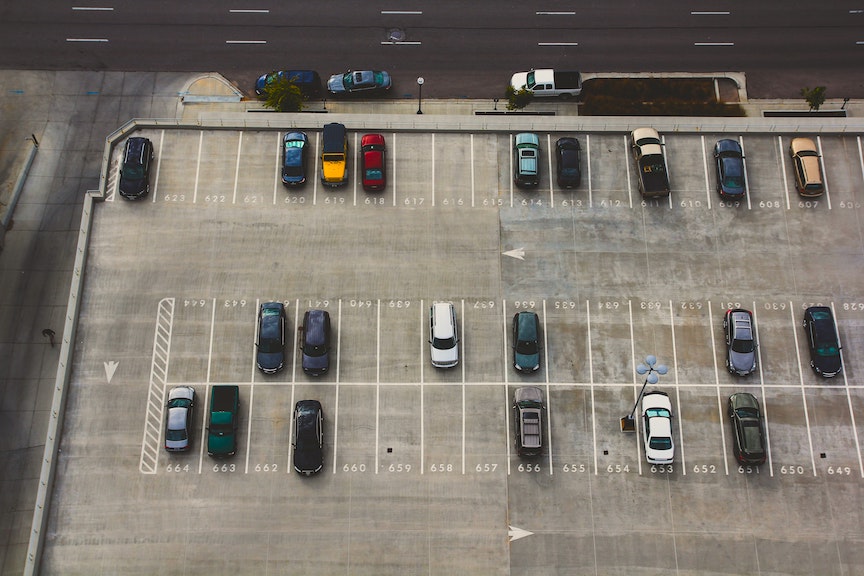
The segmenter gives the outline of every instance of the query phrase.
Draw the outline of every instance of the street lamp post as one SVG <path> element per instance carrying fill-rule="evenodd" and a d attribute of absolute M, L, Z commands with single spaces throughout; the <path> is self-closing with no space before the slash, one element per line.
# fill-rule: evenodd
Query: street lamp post
<path fill-rule="evenodd" d="M 646 356 L 644 364 L 640 363 L 636 368 L 636 372 L 641 375 L 645 375 L 645 380 L 631 412 L 626 416 L 620 419 L 621 432 L 634 432 L 636 428 L 634 415 L 640 400 L 648 383 L 655 384 L 659 381 L 659 375 L 665 375 L 668 370 L 667 366 L 660 364 L 656 364 L 658 359 L 653 355 Z"/>
<path fill-rule="evenodd" d="M 421 107 L 422 105 L 422 87 L 425 81 L 423 77 L 417 77 L 417 83 L 419 88 L 418 97 L 418 109 L 417 114 L 423 114 Z"/>

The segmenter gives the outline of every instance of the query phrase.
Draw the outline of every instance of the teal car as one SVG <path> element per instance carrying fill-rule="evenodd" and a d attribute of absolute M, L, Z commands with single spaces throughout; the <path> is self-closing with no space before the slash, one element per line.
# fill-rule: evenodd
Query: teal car
<path fill-rule="evenodd" d="M 523 311 L 514 315 L 513 322 L 513 333 L 514 367 L 521 372 L 534 372 L 540 368 L 540 347 L 539 343 L 540 329 L 538 314 L 527 311 Z"/>
<path fill-rule="evenodd" d="M 537 135 L 532 133 L 520 133 L 515 136 L 514 151 L 514 180 L 516 185 L 520 187 L 535 187 L 539 185 L 539 139 Z"/>

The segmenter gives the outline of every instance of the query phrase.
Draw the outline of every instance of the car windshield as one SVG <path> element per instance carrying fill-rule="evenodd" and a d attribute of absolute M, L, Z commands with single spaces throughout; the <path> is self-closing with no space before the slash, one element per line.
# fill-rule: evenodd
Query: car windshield
<path fill-rule="evenodd" d="M 166 408 L 180 408 L 187 407 L 191 405 L 191 400 L 184 398 L 176 398 L 169 401 Z"/>
<path fill-rule="evenodd" d="M 658 450 L 667 450 L 672 448 L 672 439 L 669 437 L 652 437 L 649 442 L 650 448 Z"/>
<path fill-rule="evenodd" d="M 738 407 L 735 411 L 738 416 L 743 418 L 752 417 L 754 418 L 758 416 L 758 412 L 754 408 L 748 407 Z"/>
<path fill-rule="evenodd" d="M 179 429 L 168 429 L 166 432 L 166 440 L 171 441 L 179 441 L 184 440 L 187 438 L 185 429 L 181 428 Z"/>
<path fill-rule="evenodd" d="M 667 409 L 663 408 L 651 408 L 646 411 L 646 416 L 650 417 L 656 417 L 671 418 L 671 414 Z"/>
<path fill-rule="evenodd" d="M 384 177 L 381 169 L 371 168 L 366 170 L 366 179 L 371 180 L 380 180 Z"/>

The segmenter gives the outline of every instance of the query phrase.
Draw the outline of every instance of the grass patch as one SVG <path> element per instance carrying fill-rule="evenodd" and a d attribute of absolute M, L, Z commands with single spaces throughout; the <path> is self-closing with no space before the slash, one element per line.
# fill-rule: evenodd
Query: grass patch
<path fill-rule="evenodd" d="M 589 79 L 584 82 L 581 97 L 580 115 L 589 115 L 670 116 L 745 116 L 744 110 L 737 104 L 727 104 L 716 101 L 713 81 L 709 79 L 676 78 L 634 79 L 620 78 L 622 79 Z"/>

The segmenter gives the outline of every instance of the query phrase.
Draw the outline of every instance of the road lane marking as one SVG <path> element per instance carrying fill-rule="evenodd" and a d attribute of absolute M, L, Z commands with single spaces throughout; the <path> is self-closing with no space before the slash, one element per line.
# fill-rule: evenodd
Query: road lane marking
<path fill-rule="evenodd" d="M 87 42 L 104 43 L 108 43 L 108 38 L 67 38 L 66 41 L 69 42 Z"/>
<path fill-rule="evenodd" d="M 731 15 L 731 11 L 691 11 L 691 15 Z"/>
<path fill-rule="evenodd" d="M 578 42 L 538 42 L 538 46 L 578 46 Z"/>
<path fill-rule="evenodd" d="M 80 6 L 73 6 L 72 9 L 74 11 L 112 11 L 115 9 L 112 7 L 102 7 Z"/>
<path fill-rule="evenodd" d="M 734 46 L 734 42 L 694 42 L 694 46 L 705 47 L 727 47 Z"/>
<path fill-rule="evenodd" d="M 421 15 L 424 13 L 421 11 L 399 10 L 382 10 L 380 13 L 383 15 Z"/>
<path fill-rule="evenodd" d="M 537 11 L 534 15 L 574 15 L 577 13 L 574 11 Z"/>
<path fill-rule="evenodd" d="M 271 10 L 267 9 L 229 9 L 229 13 L 244 13 L 265 14 L 269 14 Z"/>
<path fill-rule="evenodd" d="M 265 44 L 268 42 L 265 40 L 226 40 L 225 43 L 228 44 Z"/>

